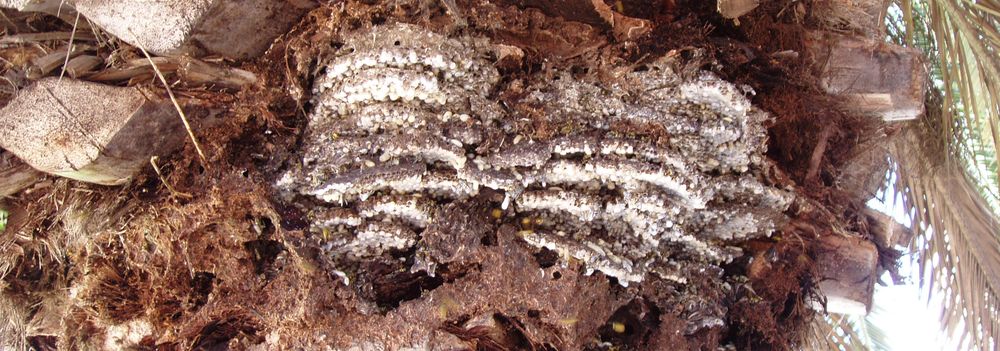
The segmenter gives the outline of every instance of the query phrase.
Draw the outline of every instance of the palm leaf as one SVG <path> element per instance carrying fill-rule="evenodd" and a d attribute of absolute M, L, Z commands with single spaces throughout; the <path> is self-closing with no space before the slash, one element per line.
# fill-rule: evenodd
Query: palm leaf
<path fill-rule="evenodd" d="M 918 264 L 921 288 L 944 299 L 941 321 L 951 336 L 962 325 L 960 346 L 984 350 L 993 349 L 1000 341 L 1000 248 L 1000 223 L 996 215 L 1000 206 L 1000 180 L 997 169 L 1000 144 L 1000 61 L 1000 0 L 894 0 L 894 11 L 889 11 L 886 33 L 899 43 L 920 48 L 927 54 L 933 88 L 925 118 L 909 126 L 895 140 L 892 151 L 897 170 L 895 188 L 909 213 L 916 238 L 911 247 Z"/>
<path fill-rule="evenodd" d="M 1000 222 L 995 214 L 1000 202 L 997 169 L 997 156 L 1000 152 L 1000 96 L 995 86 L 1000 76 L 1000 61 L 997 50 L 1000 46 L 999 1 L 989 0 L 976 2 L 953 0 L 901 0 L 899 4 L 905 29 L 900 33 L 899 26 L 889 26 L 889 34 L 902 42 L 922 48 L 931 59 L 931 77 L 940 93 L 932 95 L 925 118 L 907 128 L 893 145 L 893 159 L 898 163 L 896 186 L 911 217 L 912 227 L 918 235 L 912 248 L 917 254 L 921 287 L 945 299 L 941 320 L 951 336 L 959 325 L 966 325 L 959 344 L 984 350 L 992 349 L 1000 337 L 1000 298 Z"/>
<path fill-rule="evenodd" d="M 900 0 L 906 28 L 903 41 L 923 48 L 929 57 L 933 58 L 931 74 L 944 96 L 938 140 L 944 145 L 948 157 L 956 157 L 976 181 L 977 185 L 994 211 L 1000 208 L 1000 184 L 996 175 L 996 167 L 1000 146 L 1000 93 L 995 86 L 1000 75 L 1000 23 L 996 8 L 1000 7 L 1000 2 L 992 0 L 974 2 L 966 0 Z"/>
<path fill-rule="evenodd" d="M 866 318 L 862 317 L 837 314 L 831 314 L 815 320 L 810 334 L 807 339 L 805 349 L 812 350 L 835 350 L 854 351 L 889 350 L 886 333 L 879 326 L 872 323 Z M 873 313 L 878 313 L 878 308 L 873 308 Z"/>
<path fill-rule="evenodd" d="M 900 190 L 905 207 L 911 209 L 912 226 L 918 234 L 912 249 L 918 253 L 921 283 L 931 294 L 942 294 L 945 300 L 942 322 L 952 334 L 961 321 L 967 327 L 968 341 L 982 350 L 991 349 L 991 343 L 999 337 L 1000 315 L 996 309 L 1000 304 L 997 293 L 1000 289 L 1000 239 L 996 236 L 1000 231 L 1000 223 L 962 166 L 954 162 L 935 160 L 931 155 L 937 150 L 926 150 L 934 146 L 934 142 L 927 142 L 927 136 L 937 132 L 916 126 L 905 131 L 893 146 L 894 158 L 899 165 L 896 188 Z"/>

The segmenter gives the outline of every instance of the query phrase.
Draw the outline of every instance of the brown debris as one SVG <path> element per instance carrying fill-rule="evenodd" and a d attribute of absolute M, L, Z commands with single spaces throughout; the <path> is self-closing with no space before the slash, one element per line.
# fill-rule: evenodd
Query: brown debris
<path fill-rule="evenodd" d="M 35 170 L 9 153 L 0 149 L 0 199 L 15 194 L 32 185 L 43 178 L 44 174 Z"/>
<path fill-rule="evenodd" d="M 58 48 L 46 55 L 35 59 L 32 66 L 28 68 L 26 75 L 28 79 L 38 79 L 47 75 L 58 67 L 62 66 L 68 57 L 71 59 L 81 55 L 90 49 L 85 46 L 77 46 L 72 48 L 66 47 Z"/>
<path fill-rule="evenodd" d="M 812 24 L 822 29 L 841 33 L 861 35 L 865 37 L 878 38 L 884 37 L 884 29 L 887 6 L 883 0 L 820 0 L 815 2 L 809 7 L 806 20 Z"/>
<path fill-rule="evenodd" d="M 449 323 L 485 314 L 505 316 L 515 327 L 529 345 L 550 345 L 558 349 L 580 349 L 586 340 L 583 336 L 592 334 L 617 306 L 618 302 L 608 293 L 606 280 L 600 276 L 583 277 L 576 269 L 565 269 L 555 266 L 539 271 L 532 253 L 522 244 L 514 242 L 513 228 L 500 228 L 497 245 L 487 250 L 478 250 L 472 258 L 480 268 L 451 283 L 444 284 L 415 301 L 406 302 L 385 317 L 361 315 L 344 320 L 342 325 L 353 325 L 356 329 L 348 335 L 342 335 L 341 346 L 360 345 L 370 342 L 386 347 L 394 348 L 420 345 L 431 336 L 435 328 L 444 328 Z M 385 334 L 384 330 L 397 330 L 399 333 Z"/>
<path fill-rule="evenodd" d="M 80 78 L 93 72 L 99 66 L 103 63 L 103 59 L 99 57 L 90 55 L 85 55 L 83 56 L 75 57 L 67 62 L 65 66 L 66 73 L 73 78 Z"/>

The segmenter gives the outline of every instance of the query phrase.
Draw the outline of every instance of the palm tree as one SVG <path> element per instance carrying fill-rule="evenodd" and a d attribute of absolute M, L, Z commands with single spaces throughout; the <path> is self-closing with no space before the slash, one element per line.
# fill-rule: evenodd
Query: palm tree
<path fill-rule="evenodd" d="M 460 109 L 488 106 L 469 114 L 511 116 L 468 127 L 486 131 L 462 145 L 462 134 L 427 155 L 454 162 L 431 162 L 433 170 L 458 173 L 466 153 L 490 153 L 491 143 L 530 146 L 490 160 L 500 170 L 505 162 L 533 162 L 535 137 L 605 135 L 571 120 L 527 124 L 528 118 L 598 115 L 615 119 L 617 103 L 638 115 L 698 116 L 719 106 L 718 94 L 742 112 L 744 90 L 696 74 L 708 60 L 698 44 L 766 67 L 741 78 L 760 86 L 794 82 L 778 63 L 798 57 L 796 52 L 763 52 L 739 41 L 755 31 L 754 1 L 718 1 L 718 8 L 696 1 L 515 1 L 520 6 L 500 7 L 505 1 L 354 1 L 322 6 L 277 40 L 268 55 L 239 64 L 255 74 L 234 69 L 232 61 L 151 56 L 141 44 L 126 44 L 136 33 L 120 32 L 117 38 L 78 18 L 69 22 L 90 29 L 87 37 L 111 69 L 89 78 L 112 84 L 159 86 L 179 112 L 194 145 L 174 159 L 144 158 L 153 168 L 124 188 L 105 188 L 59 179 L 14 200 L 21 207 L 5 233 L 6 212 L 0 211 L 0 336 L 0 346 L 70 347 L 88 345 L 181 348 L 319 346 L 359 337 L 358 348 L 426 344 L 425 336 L 446 347 L 488 349 L 619 348 L 717 346 L 721 340 L 749 347 L 788 348 L 800 344 L 801 332 L 811 331 L 817 349 L 880 347 L 877 327 L 856 316 L 814 316 L 806 301 L 814 301 L 810 251 L 820 226 L 840 237 L 856 237 L 842 229 L 847 216 L 828 203 L 805 199 L 794 211 L 807 214 L 782 229 L 784 235 L 741 243 L 748 254 L 727 265 L 699 265 L 726 240 L 693 240 L 700 252 L 663 245 L 683 262 L 676 274 L 666 269 L 636 273 L 616 255 L 636 248 L 626 241 L 602 247 L 606 237 L 584 244 L 538 233 L 544 225 L 569 223 L 574 217 L 507 210 L 510 200 L 526 189 L 503 185 L 467 202 L 445 200 L 433 211 L 449 223 L 381 227 L 401 213 L 420 218 L 425 207 L 386 200 L 344 208 L 344 193 L 323 193 L 332 203 L 302 197 L 307 181 L 271 181 L 302 156 L 282 150 L 347 143 L 360 131 L 346 127 L 301 136 L 307 109 L 336 109 L 306 98 L 315 82 L 317 95 L 340 80 L 316 76 L 335 57 L 352 57 L 366 79 L 388 73 L 392 79 L 427 73 L 407 70 L 446 67 L 428 79 L 455 79 L 470 103 L 448 106 Z M 1000 152 L 1000 54 L 1000 5 L 994 0 L 897 0 L 870 23 L 889 22 L 884 32 L 899 43 L 923 49 L 933 64 L 928 112 L 897 134 L 889 146 L 896 187 L 908 207 L 917 236 L 913 245 L 927 290 L 946 299 L 943 321 L 948 328 L 967 326 L 968 344 L 986 350 L 996 346 L 1000 331 L 1000 244 L 998 156 Z M 819 181 L 828 132 L 794 131 L 819 137 L 810 164 L 790 181 L 781 170 L 760 169 L 744 180 L 751 192 L 779 194 L 767 199 L 741 194 L 746 204 L 766 216 L 781 217 L 781 187 Z M 384 245 L 406 246 L 351 262 L 354 230 L 321 223 L 361 221 L 349 214 L 364 207 L 378 219 L 363 227 Z M 320 163 L 346 155 L 360 171 L 385 168 L 395 171 L 348 181 L 345 192 L 413 170 L 377 157 L 345 147 L 343 154 L 318 154 Z M 592 198 L 557 198 L 565 189 L 543 183 L 543 191 L 516 206 L 578 210 Z M 190 126 L 177 97 L 221 104 L 227 124 L 194 115 Z M 672 101 L 683 88 L 714 92 L 666 113 L 642 94 L 660 94 L 652 101 Z M 634 87 L 574 80 L 587 74 L 630 75 L 646 89 L 622 93 Z M 803 1 L 766 2 L 767 16 L 801 18 L 807 12 Z M 415 49 L 397 62 L 426 60 L 376 72 L 368 66 L 399 47 Z M 581 191 L 601 203 L 626 191 L 594 181 Z M 624 123 L 618 127 L 626 142 L 650 142 L 652 132 Z M 724 185 L 729 171 L 707 162 L 707 171 L 695 175 Z M 390 142 L 441 135 L 443 129 L 417 127 Z M 497 79 L 494 64 L 502 74 L 502 103 L 483 99 Z M 226 85 L 210 74 L 221 72 L 258 83 Z M 854 9 L 856 1 L 830 1 L 854 14 L 871 14 L 871 8 Z M 380 92 L 361 85 L 355 98 L 366 103 Z M 554 59 L 578 63 L 544 74 Z M 462 36 L 471 33 L 503 44 L 493 47 Z M 291 194 L 272 196 L 274 182 L 289 186 Z M 590 159 L 568 151 L 566 165 Z M 707 36 L 709 22 L 723 27 L 716 38 Z M 303 210 L 317 208 L 312 231 Z M 648 61 L 645 53 L 659 50 L 665 61 Z M 677 77 L 660 81 L 660 70 L 677 70 Z M 731 124 L 730 116 L 717 111 L 709 116 Z M 420 24 L 414 27 L 388 25 L 399 19 Z M 603 177 L 628 178 L 624 167 Z M 431 59 L 457 60 L 451 68 Z M 413 204 L 439 195 L 414 196 Z M 700 65 L 670 66 L 688 59 Z M 468 114 L 456 114 L 453 120 L 470 121 Z M 597 73 L 597 63 L 615 68 Z M 695 15 L 673 12 L 680 5 Z M 12 63 L 3 69 L 23 75 Z M 450 42 L 442 32 L 464 39 Z M 712 203 L 702 213 L 721 210 Z M 403 39 L 376 41 L 391 34 Z M 469 176 L 486 184 L 488 176 Z"/>
<path fill-rule="evenodd" d="M 944 299 L 941 322 L 948 335 L 959 335 L 958 345 L 985 350 L 995 349 L 1000 339 L 1000 298 L 1000 233 L 997 160 L 999 142 L 1000 98 L 996 84 L 1000 71 L 1000 3 L 995 1 L 899 0 L 890 3 L 886 24 L 889 40 L 905 45 L 920 48 L 928 58 L 932 87 L 924 116 L 908 126 L 892 144 L 893 175 L 895 195 L 902 199 L 916 237 L 908 248 L 917 262 L 920 285 L 932 296 Z M 846 330 L 870 330 L 878 326 L 856 324 L 848 326 L 837 322 L 830 327 Z"/>

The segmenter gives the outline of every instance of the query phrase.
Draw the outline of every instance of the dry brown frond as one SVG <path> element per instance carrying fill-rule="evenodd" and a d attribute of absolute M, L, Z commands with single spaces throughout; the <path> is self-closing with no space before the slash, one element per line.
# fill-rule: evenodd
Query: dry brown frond
<path fill-rule="evenodd" d="M 26 306 L 24 301 L 17 301 L 11 298 L 4 293 L 0 293 L 0 349 L 24 350 L 27 349 L 26 333 L 27 329 L 26 321 L 27 315 Z M 0 282 L 0 291 L 4 290 L 5 286 Z"/>
<path fill-rule="evenodd" d="M 933 97 L 927 104 L 927 117 L 905 131 L 895 144 L 894 157 L 899 167 L 896 188 L 912 218 L 912 227 L 918 236 L 911 249 L 917 252 L 921 282 L 933 294 L 940 294 L 945 301 L 942 320 L 950 335 L 961 322 L 968 329 L 962 334 L 970 346 L 984 350 L 1000 347 L 1000 250 L 1000 221 L 997 216 L 1000 205 L 1000 178 L 997 167 L 1000 153 L 1000 91 L 995 85 L 1000 73 L 1000 0 L 897 0 L 905 27 L 900 39 L 905 43 L 922 47 L 935 64 L 932 72 L 942 96 Z"/>
<path fill-rule="evenodd" d="M 140 46 L 138 47 L 149 62 L 169 95 L 171 101 L 176 109 L 195 148 L 201 162 L 205 167 L 206 157 L 197 139 L 192 130 L 189 122 L 185 113 L 179 104 L 168 82 L 153 59 L 145 49 Z"/>
<path fill-rule="evenodd" d="M 961 320 L 967 326 L 972 345 L 987 351 L 1000 337 L 1000 300 L 997 295 L 1000 290 L 1000 223 L 961 166 L 955 162 L 933 157 L 943 153 L 933 149 L 938 145 L 929 134 L 935 131 L 915 125 L 902 133 L 894 147 L 894 158 L 899 165 L 896 188 L 901 193 L 905 207 L 910 211 L 912 226 L 918 234 L 918 239 L 911 243 L 913 251 L 917 251 L 921 277 L 926 279 L 926 287 L 932 294 L 941 294 L 945 302 L 941 320 L 951 334 Z"/>
<path fill-rule="evenodd" d="M 831 350 L 864 351 L 868 350 L 865 340 L 860 336 L 845 315 L 830 314 L 822 317 L 818 317 L 813 320 L 810 330 L 810 335 L 807 336 L 804 349 L 812 351 Z"/>

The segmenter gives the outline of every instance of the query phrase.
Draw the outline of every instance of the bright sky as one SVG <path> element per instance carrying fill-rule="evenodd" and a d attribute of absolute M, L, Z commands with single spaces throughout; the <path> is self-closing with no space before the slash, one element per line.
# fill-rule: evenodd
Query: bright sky
<path fill-rule="evenodd" d="M 940 314 L 940 301 L 933 301 L 929 305 L 921 294 L 915 280 L 912 284 L 906 285 L 881 287 L 877 285 L 874 298 L 876 310 L 868 316 L 868 320 L 883 330 L 888 338 L 887 342 L 892 350 L 959 350 L 954 344 L 949 342 L 942 331 L 938 318 Z M 887 276 L 883 281 L 891 281 Z"/>
<path fill-rule="evenodd" d="M 900 273 L 909 279 L 906 285 L 888 286 L 876 286 L 873 311 L 869 315 L 867 319 L 886 333 L 888 346 L 894 351 L 951 350 L 959 350 L 955 342 L 946 337 L 939 321 L 941 306 L 941 299 L 935 299 L 928 303 L 926 299 L 926 288 L 921 292 L 918 279 L 919 269 L 915 261 L 911 263 L 912 254 L 906 253 L 901 260 Z M 897 221 L 909 226 L 909 221 L 899 200 L 886 199 L 887 204 L 874 199 L 868 202 L 868 206 L 893 216 Z M 891 284 L 888 274 L 882 280 Z M 894 190 L 891 186 L 886 193 L 893 194 Z"/>

